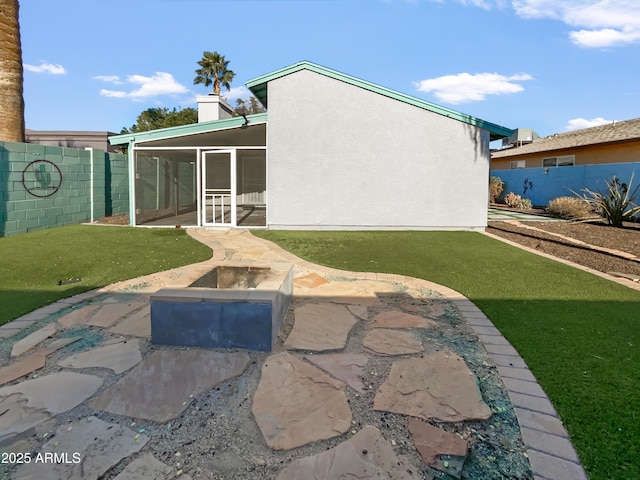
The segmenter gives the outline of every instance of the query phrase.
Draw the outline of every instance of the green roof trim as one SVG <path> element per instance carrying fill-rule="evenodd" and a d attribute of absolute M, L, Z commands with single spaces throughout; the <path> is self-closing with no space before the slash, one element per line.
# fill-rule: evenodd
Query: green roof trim
<path fill-rule="evenodd" d="M 268 82 L 287 75 L 303 70 L 308 70 L 370 91 L 427 110 L 489 131 L 491 140 L 497 140 L 511 135 L 513 130 L 439 105 L 404 94 L 346 74 L 307 61 L 303 61 L 247 81 L 246 86 L 267 109 L 267 86 Z"/>
<path fill-rule="evenodd" d="M 173 127 L 148 131 L 117 135 L 108 137 L 111 145 L 119 145 L 128 144 L 132 142 L 143 142 L 175 137 L 192 135 L 212 131 L 243 126 L 245 122 L 244 118 L 241 116 L 217 120 Z M 259 113 L 261 114 L 248 115 L 247 118 L 249 125 L 267 122 L 267 113 Z"/>

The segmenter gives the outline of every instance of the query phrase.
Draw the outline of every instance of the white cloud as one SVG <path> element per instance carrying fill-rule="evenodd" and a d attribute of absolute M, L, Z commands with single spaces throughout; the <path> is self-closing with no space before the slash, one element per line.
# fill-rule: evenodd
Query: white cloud
<path fill-rule="evenodd" d="M 495 7 L 501 9 L 510 5 L 518 16 L 528 19 L 551 19 L 561 21 L 574 29 L 568 33 L 571 40 L 577 46 L 588 48 L 602 48 L 632 44 L 640 42 L 640 0 L 453 0 L 466 6 L 473 6 L 487 10 Z M 444 0 L 430 0 L 433 2 L 444 3 Z"/>
<path fill-rule="evenodd" d="M 100 90 L 100 95 L 108 97 L 120 98 L 124 98 L 128 96 L 127 92 L 119 91 L 114 91 L 103 89 Z"/>
<path fill-rule="evenodd" d="M 458 104 L 466 102 L 484 100 L 487 95 L 495 95 L 515 93 L 525 90 L 523 86 L 516 82 L 520 81 L 533 80 L 532 76 L 528 74 L 521 74 L 506 76 L 495 73 L 483 73 L 472 75 L 468 73 L 461 73 L 456 75 L 449 75 L 420 81 L 415 84 L 418 91 L 434 94 L 440 101 L 452 104 Z"/>
<path fill-rule="evenodd" d="M 570 36 L 574 44 L 584 47 L 591 48 L 601 48 L 629 44 L 634 43 L 640 40 L 640 29 L 635 31 L 623 32 L 608 28 L 599 30 L 583 30 L 570 32 Z"/>
<path fill-rule="evenodd" d="M 601 117 L 597 117 L 590 120 L 582 118 L 577 118 L 569 120 L 568 123 L 564 128 L 568 131 L 572 131 L 587 128 L 608 124 L 613 122 L 613 120 L 607 120 Z"/>
<path fill-rule="evenodd" d="M 569 33 L 572 42 L 576 45 L 587 48 L 601 48 L 635 43 L 640 41 L 640 2 L 636 0 L 512 0 L 512 5 L 516 13 L 525 18 L 549 18 L 559 20 L 577 29 Z"/>
<path fill-rule="evenodd" d="M 153 76 L 149 77 L 141 75 L 131 75 L 127 77 L 127 81 L 140 87 L 130 91 L 117 91 L 102 89 L 99 94 L 107 97 L 124 98 L 131 98 L 135 100 L 166 95 L 172 95 L 188 93 L 188 89 L 183 85 L 176 81 L 174 77 L 170 74 L 165 72 L 158 72 Z"/>
<path fill-rule="evenodd" d="M 93 79 L 102 81 L 118 85 L 124 84 L 125 83 L 121 80 L 120 80 L 119 76 L 111 75 L 98 75 L 93 77 Z"/>
<path fill-rule="evenodd" d="M 65 69 L 62 65 L 56 64 L 52 64 L 44 62 L 38 65 L 23 64 L 25 70 L 36 73 L 45 73 L 55 75 L 61 75 L 66 73 Z"/>
<path fill-rule="evenodd" d="M 457 0 L 464 5 L 469 5 L 479 7 L 488 10 L 492 8 L 493 6 L 497 6 L 498 8 L 502 8 L 506 6 L 508 0 Z"/>

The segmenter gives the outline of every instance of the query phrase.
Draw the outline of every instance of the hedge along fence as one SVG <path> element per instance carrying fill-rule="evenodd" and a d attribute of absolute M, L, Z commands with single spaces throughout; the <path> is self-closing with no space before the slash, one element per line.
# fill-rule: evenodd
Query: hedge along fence
<path fill-rule="evenodd" d="M 0 236 L 7 236 L 45 228 L 95 220 L 101 217 L 128 212 L 129 201 L 127 155 L 108 153 L 101 150 L 90 150 L 23 143 L 0 142 Z"/>
<path fill-rule="evenodd" d="M 625 163 L 570 166 L 505 170 L 493 170 L 490 175 L 500 177 L 505 183 L 504 194 L 512 192 L 530 200 L 534 206 L 547 206 L 550 200 L 563 196 L 575 196 L 572 192 L 581 193 L 582 189 L 588 188 L 594 191 L 601 191 L 606 192 L 606 182 L 616 176 L 621 182 L 628 183 L 635 170 L 634 185 L 637 185 L 640 180 L 640 162 Z"/>

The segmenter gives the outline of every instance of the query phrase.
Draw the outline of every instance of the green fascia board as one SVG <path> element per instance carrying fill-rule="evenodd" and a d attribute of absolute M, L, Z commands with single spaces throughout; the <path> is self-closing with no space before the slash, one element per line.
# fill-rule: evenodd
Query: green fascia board
<path fill-rule="evenodd" d="M 246 86 L 267 109 L 267 83 L 273 80 L 305 69 L 370 91 L 426 110 L 490 131 L 491 141 L 510 136 L 514 131 L 506 127 L 489 122 L 439 105 L 404 94 L 343 73 L 307 61 L 303 61 L 247 81 Z"/>
<path fill-rule="evenodd" d="M 224 119 L 179 126 L 128 134 L 117 135 L 109 137 L 109 141 L 111 145 L 121 145 L 128 144 L 132 142 L 143 142 L 196 134 L 223 129 L 240 127 L 244 125 L 245 119 L 241 116 Z M 253 124 L 266 123 L 267 117 L 267 113 L 259 113 L 261 114 L 248 115 L 247 118 L 249 125 Z"/>

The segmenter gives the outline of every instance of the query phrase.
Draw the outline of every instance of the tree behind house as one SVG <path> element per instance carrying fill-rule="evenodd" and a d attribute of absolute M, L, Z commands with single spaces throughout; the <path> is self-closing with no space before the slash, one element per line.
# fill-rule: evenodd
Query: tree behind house
<path fill-rule="evenodd" d="M 2 0 L 0 11 L 0 135 L 0 141 L 24 142 L 25 129 L 24 120 L 23 71 L 19 19 L 19 5 L 18 0 Z"/>
<path fill-rule="evenodd" d="M 240 98 L 236 99 L 236 107 L 233 113 L 233 116 L 238 116 L 243 114 L 248 115 L 256 114 L 265 112 L 266 110 L 258 100 L 253 95 L 247 100 Z"/>
<path fill-rule="evenodd" d="M 141 112 L 136 119 L 136 123 L 129 128 L 124 127 L 120 133 L 125 134 L 147 131 L 197 123 L 198 119 L 198 114 L 196 109 L 191 107 L 180 109 L 173 108 L 173 111 L 165 107 L 159 108 L 150 108 Z"/>

